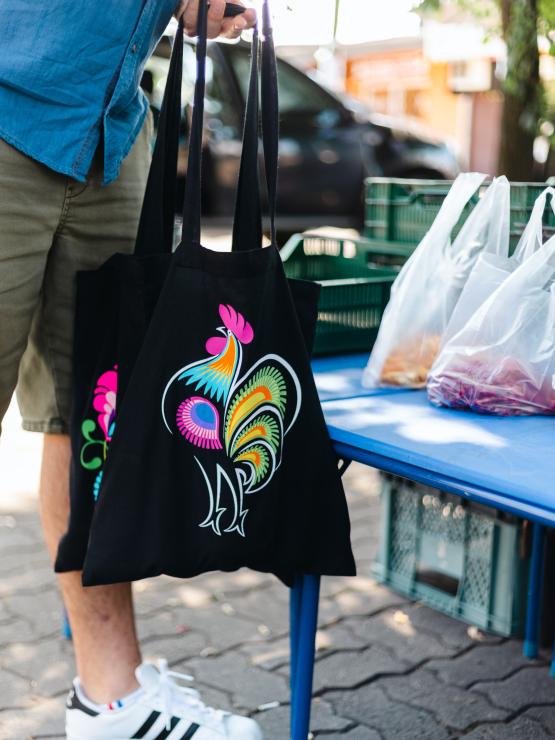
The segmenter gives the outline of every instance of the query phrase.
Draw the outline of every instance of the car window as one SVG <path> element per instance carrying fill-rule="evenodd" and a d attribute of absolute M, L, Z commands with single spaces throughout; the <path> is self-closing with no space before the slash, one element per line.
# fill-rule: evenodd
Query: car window
<path fill-rule="evenodd" d="M 237 138 L 239 134 L 240 119 L 235 100 L 229 93 L 229 76 L 216 46 L 209 49 L 206 66 L 205 119 L 205 124 L 215 135 L 226 139 Z M 189 96 L 184 99 L 187 104 L 191 105 L 194 92 L 194 82 L 196 75 L 196 57 L 194 49 L 191 45 L 185 44 L 186 52 L 184 56 L 184 81 Z"/>
<path fill-rule="evenodd" d="M 331 97 L 322 89 L 304 74 L 278 59 L 278 82 L 280 113 L 307 114 L 316 115 L 325 110 L 333 110 L 337 107 Z M 250 64 L 250 55 L 244 48 L 236 47 L 230 55 L 233 68 L 243 95 L 247 93 Z"/>
<path fill-rule="evenodd" d="M 218 47 L 213 45 L 209 59 L 210 63 L 210 74 L 207 68 L 205 111 L 206 125 L 214 131 L 215 127 L 224 138 L 239 138 L 240 131 L 241 113 L 238 109 L 237 102 L 237 97 L 230 93 L 232 87 L 229 72 L 226 68 L 221 55 L 218 51 Z"/>
<path fill-rule="evenodd" d="M 230 85 L 229 76 L 216 47 L 210 49 L 206 64 L 205 125 L 221 138 L 237 138 L 239 134 L 240 122 L 240 113 L 237 109 L 235 98 L 229 94 Z M 169 59 L 165 56 L 160 56 L 155 53 L 147 64 L 147 71 L 150 75 L 149 83 L 152 88 L 149 97 L 154 108 L 160 111 L 169 67 Z M 196 56 L 194 47 L 186 42 L 184 49 L 181 101 L 184 110 L 187 106 L 190 110 L 193 99 L 196 74 Z"/>

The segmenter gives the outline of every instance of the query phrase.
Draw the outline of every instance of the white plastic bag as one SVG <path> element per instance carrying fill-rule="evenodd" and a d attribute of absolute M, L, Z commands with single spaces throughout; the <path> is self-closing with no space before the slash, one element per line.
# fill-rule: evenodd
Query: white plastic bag
<path fill-rule="evenodd" d="M 433 403 L 456 408 L 465 408 L 482 413 L 501 415 L 555 414 L 555 236 L 521 263 L 484 302 L 467 323 L 444 347 L 429 376 L 428 383 L 428 396 Z"/>
<path fill-rule="evenodd" d="M 402 269 L 392 287 L 391 297 L 383 317 L 379 333 L 362 381 L 365 386 L 392 385 L 411 387 L 423 387 L 428 372 L 439 350 L 441 336 L 481 245 L 468 238 L 469 230 L 480 221 L 484 213 L 482 201 L 475 207 L 452 246 L 449 235 L 459 219 L 466 204 L 487 176 L 479 173 L 466 173 L 458 176 L 448 193 L 433 224 Z"/>
<path fill-rule="evenodd" d="M 533 254 L 542 246 L 543 234 L 543 215 L 549 195 L 551 199 L 551 206 L 555 214 L 555 189 L 549 186 L 536 199 L 530 218 L 513 254 L 509 257 L 508 209 L 503 215 L 504 224 L 500 232 L 496 250 L 486 249 L 479 255 L 460 296 L 443 335 L 441 344 L 442 348 L 460 331 L 475 312 L 482 304 L 513 271 L 528 257 Z M 506 197 L 509 198 L 508 190 Z"/>

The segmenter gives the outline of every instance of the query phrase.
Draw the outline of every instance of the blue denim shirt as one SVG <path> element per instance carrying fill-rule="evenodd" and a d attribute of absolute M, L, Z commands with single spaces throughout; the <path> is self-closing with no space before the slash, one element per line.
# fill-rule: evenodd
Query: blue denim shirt
<path fill-rule="evenodd" d="M 0 0 L 0 137 L 23 152 L 54 170 L 84 182 L 102 134 L 104 150 L 104 182 L 108 183 L 117 177 L 122 160 L 129 151 L 142 124 L 148 105 L 139 85 L 144 65 L 169 21 L 177 5 L 177 0 Z"/>

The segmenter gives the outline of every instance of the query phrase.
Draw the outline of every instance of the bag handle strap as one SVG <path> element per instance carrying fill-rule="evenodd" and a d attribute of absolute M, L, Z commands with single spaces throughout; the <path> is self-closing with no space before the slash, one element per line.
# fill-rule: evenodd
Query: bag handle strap
<path fill-rule="evenodd" d="M 197 29 L 196 63 L 197 71 L 193 102 L 193 110 L 190 131 L 186 181 L 183 209 L 182 246 L 194 242 L 200 242 L 201 204 L 201 166 L 205 87 L 207 39 L 207 17 L 208 5 L 207 0 L 199 0 L 198 6 Z"/>
<path fill-rule="evenodd" d="M 547 206 L 547 197 L 551 196 L 550 205 L 555 214 L 555 188 L 549 186 L 544 189 L 536 199 L 529 219 L 515 249 L 513 256 L 517 262 L 522 262 L 537 251 L 543 245 L 543 220 L 544 212 Z"/>
<path fill-rule="evenodd" d="M 135 249 L 135 255 L 145 255 L 163 252 L 171 254 L 173 245 L 176 196 L 177 164 L 181 115 L 181 93 L 183 58 L 183 22 L 181 18 L 173 45 L 168 75 L 158 125 L 158 130 L 146 187 L 139 223 Z M 163 238 L 160 244 L 160 234 Z"/>
<path fill-rule="evenodd" d="M 255 29 L 252 42 L 251 65 L 243 137 L 243 143 L 234 219 L 232 250 L 252 249 L 254 245 L 262 245 L 262 226 L 258 158 L 258 119 L 259 115 L 258 102 L 258 78 L 259 56 L 261 61 L 261 73 L 262 135 L 272 244 L 277 245 L 275 222 L 279 131 L 277 70 L 268 0 L 264 0 L 262 15 L 263 42 L 260 49 L 258 29 Z"/>
<path fill-rule="evenodd" d="M 262 237 L 261 212 L 258 172 L 258 70 L 259 42 L 258 29 L 254 30 L 251 64 L 243 133 L 243 144 L 240 165 L 233 234 L 233 250 L 252 249 L 253 244 L 261 246 Z M 189 146 L 189 153 L 183 213 L 182 243 L 179 250 L 185 249 L 187 244 L 200 241 L 201 207 L 201 169 L 207 38 L 207 0 L 200 0 L 198 15 L 197 70 Z M 263 27 L 265 38 L 262 48 L 262 77 L 269 82 L 262 90 L 264 132 L 264 150 L 269 194 L 273 241 L 275 244 L 275 200 L 277 173 L 278 128 L 277 123 L 277 79 L 268 5 L 268 0 L 264 0 Z M 269 68 L 273 58 L 273 73 Z"/>
<path fill-rule="evenodd" d="M 254 28 L 251 50 L 251 62 L 242 140 L 242 146 L 233 223 L 232 251 L 247 250 L 262 244 L 262 230 L 258 157 L 259 83 L 258 77 L 259 43 L 258 28 Z"/>
<path fill-rule="evenodd" d="M 508 257 L 509 243 L 510 184 L 504 175 L 494 179 L 466 219 L 458 234 L 452 244 L 449 256 L 460 265 L 469 264 L 467 260 L 475 257 L 478 250 L 503 257 Z"/>
<path fill-rule="evenodd" d="M 276 227 L 275 223 L 277 200 L 278 157 L 279 141 L 279 102 L 277 66 L 269 5 L 268 0 L 264 0 L 262 12 L 264 41 L 262 47 L 262 63 L 261 80 L 262 90 L 268 93 L 262 97 L 262 121 L 265 168 L 268 194 L 271 234 L 272 244 L 277 245 Z"/>

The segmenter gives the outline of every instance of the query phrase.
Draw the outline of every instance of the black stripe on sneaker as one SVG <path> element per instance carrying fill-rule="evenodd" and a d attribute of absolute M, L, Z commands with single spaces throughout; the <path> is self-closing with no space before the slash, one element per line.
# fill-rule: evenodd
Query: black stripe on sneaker
<path fill-rule="evenodd" d="M 134 739 L 143 738 L 149 730 L 154 724 L 160 715 L 160 712 L 154 710 L 149 716 L 144 723 L 135 733 L 132 737 Z"/>
<path fill-rule="evenodd" d="M 179 740 L 190 740 L 196 732 L 200 727 L 197 723 L 192 723 L 189 727 L 185 734 L 180 737 Z"/>
<path fill-rule="evenodd" d="M 181 720 L 177 717 L 172 717 L 170 724 L 170 728 L 162 730 L 153 740 L 165 740 L 175 728 Z"/>
<path fill-rule="evenodd" d="M 98 716 L 99 712 L 94 710 L 90 707 L 84 704 L 79 698 L 75 690 L 73 688 L 70 693 L 66 702 L 67 708 L 71 710 L 77 709 L 90 716 Z"/>

